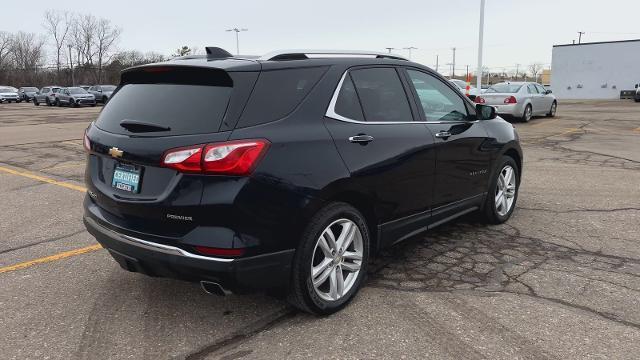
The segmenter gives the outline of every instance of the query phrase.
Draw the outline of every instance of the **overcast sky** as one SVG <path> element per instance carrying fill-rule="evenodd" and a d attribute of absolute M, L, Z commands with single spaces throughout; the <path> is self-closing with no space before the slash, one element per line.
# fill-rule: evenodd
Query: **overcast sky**
<path fill-rule="evenodd" d="M 375 1 L 332 0 L 208 1 L 200 0 L 170 1 L 125 1 L 121 0 L 53 1 L 32 0 L 28 3 L 17 1 L 4 1 L 0 13 L 0 31 L 23 31 L 44 33 L 42 22 L 44 11 L 51 7 L 108 18 L 124 30 L 117 48 L 124 50 L 156 51 L 167 55 L 181 45 L 204 47 L 208 45 L 219 46 L 235 53 L 235 36 L 223 30 L 234 27 L 249 28 L 248 32 L 240 33 L 240 51 L 244 54 L 261 54 L 277 49 L 356 49 L 385 51 L 385 47 L 400 48 L 414 46 L 413 60 L 434 67 L 438 53 L 441 72 L 452 59 L 452 47 L 457 47 L 456 68 L 463 72 L 466 65 L 476 68 L 480 0 L 461 0 Z M 523 67 L 534 62 L 550 64 L 552 45 L 570 43 L 577 38 L 577 31 L 585 31 L 583 42 L 640 38 L 640 0 L 534 0 L 487 0 L 485 30 L 485 64 L 492 68 L 512 70 L 518 62 Z M 407 56 L 406 49 L 393 51 Z"/>

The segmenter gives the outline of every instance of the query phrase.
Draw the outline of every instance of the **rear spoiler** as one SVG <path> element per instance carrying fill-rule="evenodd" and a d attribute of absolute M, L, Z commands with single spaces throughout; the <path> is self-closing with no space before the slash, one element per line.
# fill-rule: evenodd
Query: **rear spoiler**
<path fill-rule="evenodd" d="M 203 67 L 158 64 L 158 65 L 135 67 L 124 70 L 121 75 L 121 85 L 128 84 L 157 84 L 161 83 L 172 84 L 199 85 L 229 87 L 233 87 L 233 81 L 227 72 L 222 69 Z"/>

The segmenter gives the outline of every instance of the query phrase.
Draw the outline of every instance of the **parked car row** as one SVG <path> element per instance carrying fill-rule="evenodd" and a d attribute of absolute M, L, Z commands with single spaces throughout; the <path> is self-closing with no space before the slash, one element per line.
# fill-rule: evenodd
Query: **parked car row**
<path fill-rule="evenodd" d="M 32 102 L 37 106 L 41 104 L 45 104 L 51 106 L 59 106 L 66 105 L 71 106 L 88 105 L 95 106 L 96 102 L 106 104 L 109 100 L 116 86 L 112 85 L 82 85 L 71 87 L 66 87 L 55 85 L 46 86 L 40 89 L 36 87 L 21 87 L 17 89 L 14 87 L 0 85 L 0 103 L 11 102 L 19 103 L 23 101 L 28 102 Z"/>

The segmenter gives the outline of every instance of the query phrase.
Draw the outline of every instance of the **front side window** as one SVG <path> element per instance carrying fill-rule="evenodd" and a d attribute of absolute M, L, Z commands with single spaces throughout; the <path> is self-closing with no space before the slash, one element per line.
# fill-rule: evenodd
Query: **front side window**
<path fill-rule="evenodd" d="M 355 88 L 363 109 L 365 121 L 370 122 L 402 122 L 413 121 L 413 118 L 407 97 L 399 77 L 395 69 L 391 68 L 372 68 L 370 69 L 364 69 L 354 70 L 350 72 Z"/>
<path fill-rule="evenodd" d="M 468 113 L 464 101 L 455 91 L 438 79 L 421 71 L 411 70 L 406 71 L 416 91 L 425 115 L 427 121 L 431 122 L 446 121 L 463 121 L 467 119 Z"/>
<path fill-rule="evenodd" d="M 49 88 L 45 88 L 47 87 L 43 88 L 41 92 L 44 93 L 45 93 L 49 92 Z"/>
<path fill-rule="evenodd" d="M 537 88 L 539 93 L 543 94 L 547 94 L 546 93 L 547 90 L 542 86 L 538 84 L 535 84 L 536 88 Z"/>

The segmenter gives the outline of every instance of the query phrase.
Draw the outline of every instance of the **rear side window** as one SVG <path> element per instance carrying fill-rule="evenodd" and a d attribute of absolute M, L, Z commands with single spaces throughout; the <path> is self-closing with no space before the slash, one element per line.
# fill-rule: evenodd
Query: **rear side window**
<path fill-rule="evenodd" d="M 168 131 L 141 133 L 135 134 L 153 136 L 180 135 L 217 132 L 225 114 L 233 87 L 207 85 L 132 83 L 123 86 L 117 91 L 102 111 L 96 123 L 98 127 L 106 131 L 121 134 L 132 134 L 119 124 L 124 120 L 132 120 L 151 124 L 170 129 Z"/>
<path fill-rule="evenodd" d="M 527 87 L 528 89 L 528 93 L 533 94 L 538 94 L 538 90 L 536 88 L 533 84 L 529 84 Z"/>
<path fill-rule="evenodd" d="M 395 69 L 391 68 L 372 68 L 351 71 L 351 75 L 364 112 L 365 120 L 369 122 L 400 122 L 413 121 L 412 115 L 406 94 L 404 90 L 401 82 Z"/>
<path fill-rule="evenodd" d="M 289 69 L 265 71 L 261 72 L 255 86 L 252 94 L 238 123 L 239 128 L 257 125 L 270 122 L 281 119 L 291 113 L 304 99 L 326 71 L 327 67 L 316 67 L 312 68 L 305 68 Z"/>
<path fill-rule="evenodd" d="M 336 114 L 352 120 L 364 121 L 364 118 L 361 106 L 352 80 L 349 74 L 347 74 L 344 80 L 337 99 L 334 110 Z"/>

